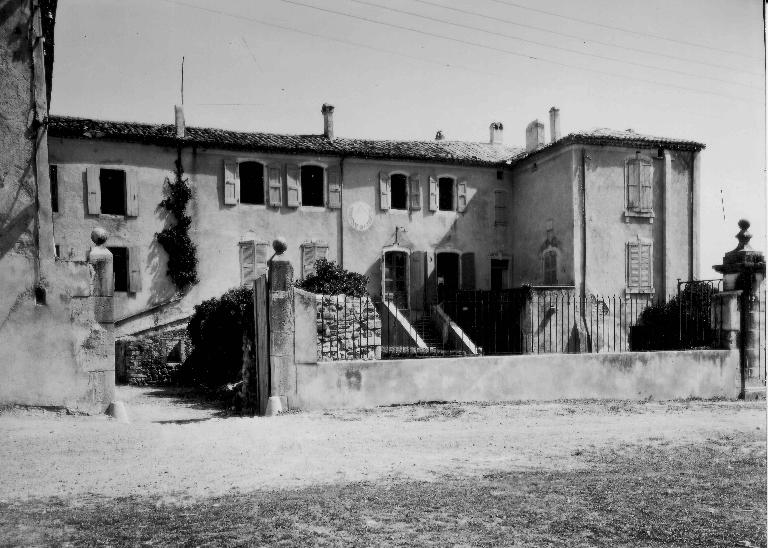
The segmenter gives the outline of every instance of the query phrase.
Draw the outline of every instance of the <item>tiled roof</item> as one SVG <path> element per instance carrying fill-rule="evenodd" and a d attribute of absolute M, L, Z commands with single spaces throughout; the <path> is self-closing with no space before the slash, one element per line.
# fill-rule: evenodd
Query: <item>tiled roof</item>
<path fill-rule="evenodd" d="M 629 130 L 621 131 L 602 129 L 573 133 L 528 153 L 523 147 L 502 146 L 483 143 L 456 141 L 407 141 L 354 139 L 338 137 L 330 140 L 322 135 L 290 135 L 254 132 L 242 132 L 211 128 L 187 127 L 183 143 L 200 147 L 250 151 L 356 157 L 361 158 L 421 161 L 493 167 L 511 165 L 557 145 L 574 144 L 617 145 L 646 148 L 661 147 L 678 150 L 702 150 L 706 145 L 694 141 L 644 135 Z M 101 139 L 176 147 L 175 126 L 168 124 L 160 125 L 129 122 L 106 121 L 64 116 L 49 116 L 49 136 L 85 139 Z"/>
<path fill-rule="evenodd" d="M 403 141 L 338 138 L 329 139 L 321 135 L 284 135 L 280 134 L 241 132 L 210 128 L 200 128 L 187 126 L 184 144 L 210 148 L 285 153 L 359 157 L 364 158 L 428 161 L 432 162 L 501 167 L 506 160 L 522 152 L 522 148 L 461 141 Z M 170 146 L 176 146 L 175 126 L 169 124 L 163 125 L 107 121 L 61 116 L 49 116 L 49 136 L 85 139 L 98 139 Z"/>
<path fill-rule="evenodd" d="M 612 145 L 642 148 L 654 148 L 661 147 L 674 150 L 680 150 L 697 151 L 705 148 L 705 144 L 689 140 L 653 136 L 636 133 L 632 130 L 614 130 L 606 128 L 597 128 L 589 131 L 579 132 L 569 134 L 555 142 L 551 143 L 532 151 L 523 151 L 509 159 L 507 163 L 511 165 L 540 152 L 551 148 L 556 145 L 575 144 Z"/>

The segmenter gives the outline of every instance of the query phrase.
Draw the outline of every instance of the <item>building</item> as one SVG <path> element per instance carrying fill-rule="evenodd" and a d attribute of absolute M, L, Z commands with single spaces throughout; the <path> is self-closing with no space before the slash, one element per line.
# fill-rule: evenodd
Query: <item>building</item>
<path fill-rule="evenodd" d="M 439 131 L 434 141 L 384 141 L 343 138 L 333 135 L 333 106 L 323 104 L 324 133 L 312 135 L 249 133 L 186 126 L 179 108 L 175 125 L 152 125 L 55 116 L 50 119 L 48 144 L 54 179 L 53 226 L 56 249 L 60 258 L 79 259 L 85 257 L 87 236 L 95 225 L 108 229 L 115 267 L 115 313 L 120 334 L 127 334 L 185 319 L 195 304 L 248 281 L 267 266 L 273 238 L 281 235 L 289 241 L 287 254 L 301 278 L 312 272 L 316 258 L 325 257 L 370 277 L 369 293 L 393 298 L 401 308 L 417 311 L 458 289 L 502 289 L 523 285 L 574 286 L 585 293 L 664 295 L 675 291 L 677 278 L 695 278 L 699 153 L 705 145 L 691 141 L 645 136 L 630 131 L 597 130 L 560 136 L 559 110 L 550 110 L 550 142 L 545 142 L 545 124 L 534 120 L 525 131 L 525 147 L 504 145 L 502 123 L 491 123 L 489 143 L 447 141 Z M 193 190 L 191 234 L 198 250 L 200 281 L 181 296 L 166 274 L 167 255 L 154 236 L 168 221 L 164 210 L 158 208 L 178 157 Z"/>

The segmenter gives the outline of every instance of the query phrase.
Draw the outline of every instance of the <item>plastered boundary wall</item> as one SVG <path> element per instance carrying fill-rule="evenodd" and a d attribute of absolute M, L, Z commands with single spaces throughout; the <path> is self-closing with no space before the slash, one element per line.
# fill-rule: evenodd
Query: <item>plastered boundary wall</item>
<path fill-rule="evenodd" d="M 739 391 L 739 360 L 737 351 L 723 350 L 702 350 L 698 351 L 593 354 L 559 354 L 373 361 L 346 361 L 296 365 L 296 392 L 289 399 L 290 408 L 307 409 L 359 408 L 426 401 L 494 401 L 575 399 L 584 398 L 607 399 L 670 399 L 692 397 L 710 398 L 717 397 L 736 398 Z"/>

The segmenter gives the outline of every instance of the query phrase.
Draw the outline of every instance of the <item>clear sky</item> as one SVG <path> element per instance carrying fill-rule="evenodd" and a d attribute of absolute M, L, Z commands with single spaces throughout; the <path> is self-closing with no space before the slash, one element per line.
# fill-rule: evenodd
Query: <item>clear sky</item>
<path fill-rule="evenodd" d="M 283 133 L 322 133 L 321 103 L 335 104 L 335 133 L 340 136 L 387 139 L 429 140 L 441 128 L 448 139 L 487 141 L 490 121 L 502 121 L 507 144 L 523 145 L 525 126 L 536 117 L 547 124 L 549 107 L 560 107 L 562 133 L 604 127 L 702 141 L 708 146 L 701 155 L 702 203 L 700 232 L 702 277 L 715 277 L 709 266 L 719 263 L 724 252 L 735 246 L 736 221 L 743 216 L 752 220 L 753 246 L 766 250 L 766 174 L 764 25 L 761 0 L 647 0 L 640 2 L 605 0 L 254 0 L 64 0 L 57 7 L 52 113 L 118 120 L 172 123 L 174 104 L 180 103 L 180 64 L 184 55 L 184 106 L 188 125 Z"/>

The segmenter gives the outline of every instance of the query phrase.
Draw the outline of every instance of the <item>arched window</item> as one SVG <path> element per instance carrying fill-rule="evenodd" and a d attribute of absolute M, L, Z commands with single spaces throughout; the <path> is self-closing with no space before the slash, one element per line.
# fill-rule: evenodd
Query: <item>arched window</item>
<path fill-rule="evenodd" d="M 301 167 L 301 202 L 303 206 L 324 206 L 324 169 L 322 166 L 310 165 L 305 165 Z"/>
<path fill-rule="evenodd" d="M 390 178 L 391 194 L 391 209 L 396 209 L 403 210 L 407 209 L 408 197 L 408 181 L 406 175 L 400 174 L 392 174 Z"/>
<path fill-rule="evenodd" d="M 444 211 L 452 211 L 455 209 L 454 202 L 454 192 L 455 180 L 451 177 L 440 177 L 438 181 L 438 209 Z"/>
<path fill-rule="evenodd" d="M 240 203 L 253 204 L 259 204 L 263 205 L 265 203 L 264 182 L 264 168 L 262 164 L 254 161 L 247 161 L 239 164 L 240 192 Z"/>

